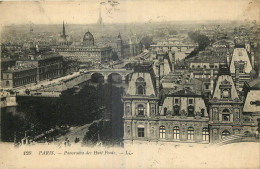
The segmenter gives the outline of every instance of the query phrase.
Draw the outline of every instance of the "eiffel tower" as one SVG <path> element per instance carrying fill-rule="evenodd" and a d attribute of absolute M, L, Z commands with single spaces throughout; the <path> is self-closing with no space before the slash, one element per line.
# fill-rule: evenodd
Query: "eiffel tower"
<path fill-rule="evenodd" d="M 98 24 L 102 25 L 102 21 L 101 10 L 101 5 L 99 8 L 99 13 Z"/>

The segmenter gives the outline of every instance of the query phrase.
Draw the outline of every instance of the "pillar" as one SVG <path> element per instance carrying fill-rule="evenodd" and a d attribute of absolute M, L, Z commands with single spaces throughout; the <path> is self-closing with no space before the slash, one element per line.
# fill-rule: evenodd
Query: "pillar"
<path fill-rule="evenodd" d="M 108 77 L 107 75 L 104 75 L 104 83 L 107 83 Z"/>

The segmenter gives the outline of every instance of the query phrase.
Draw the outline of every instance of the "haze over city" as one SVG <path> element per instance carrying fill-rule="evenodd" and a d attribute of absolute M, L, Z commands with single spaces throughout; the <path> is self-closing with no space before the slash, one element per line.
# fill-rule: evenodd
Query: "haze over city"
<path fill-rule="evenodd" d="M 59 1 L 53 2 L 47 1 L 25 2 L 2 2 L 0 5 L 1 14 L 0 18 L 0 22 L 2 25 L 15 24 L 26 24 L 30 23 L 39 24 L 59 24 L 62 20 L 66 20 L 67 23 L 74 24 L 89 24 L 96 23 L 99 15 L 99 8 L 101 8 L 101 13 L 104 23 L 121 23 L 144 22 L 180 21 L 194 21 L 217 20 L 259 20 L 259 1 L 243 0 L 236 0 L 226 1 L 222 0 L 216 1 L 202 0 L 184 0 L 186 1 L 176 0 L 172 1 L 164 0 L 162 4 L 161 1 L 148 0 L 140 1 L 142 0 L 126 1 L 104 1 L 106 0 L 94 1 L 88 0 L 86 1 L 75 1 L 71 2 L 67 1 Z"/>

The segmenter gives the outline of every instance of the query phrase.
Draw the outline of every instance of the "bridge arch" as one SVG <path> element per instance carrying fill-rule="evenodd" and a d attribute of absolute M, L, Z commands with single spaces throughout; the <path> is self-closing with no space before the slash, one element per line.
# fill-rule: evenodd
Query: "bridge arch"
<path fill-rule="evenodd" d="M 107 79 L 108 82 L 113 83 L 122 83 L 123 79 L 123 78 L 122 74 L 121 74 L 117 72 L 110 72 L 112 73 L 108 74 Z"/>
<path fill-rule="evenodd" d="M 105 78 L 103 74 L 98 72 L 92 72 L 91 75 L 91 81 L 94 83 L 104 83 Z"/>

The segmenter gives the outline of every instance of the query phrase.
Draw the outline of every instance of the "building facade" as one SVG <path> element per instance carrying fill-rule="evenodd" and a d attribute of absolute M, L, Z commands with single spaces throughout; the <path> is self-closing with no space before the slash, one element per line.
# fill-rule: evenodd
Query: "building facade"
<path fill-rule="evenodd" d="M 83 37 L 83 41 L 82 45 L 74 46 L 76 45 L 61 46 L 57 46 L 53 47 L 53 51 L 57 52 L 61 55 L 66 58 L 69 58 L 73 60 L 76 60 L 82 64 L 90 63 L 95 64 L 100 64 L 108 62 L 112 59 L 112 47 L 108 46 L 96 46 L 94 42 L 94 37 L 89 31 L 85 33 Z"/>

